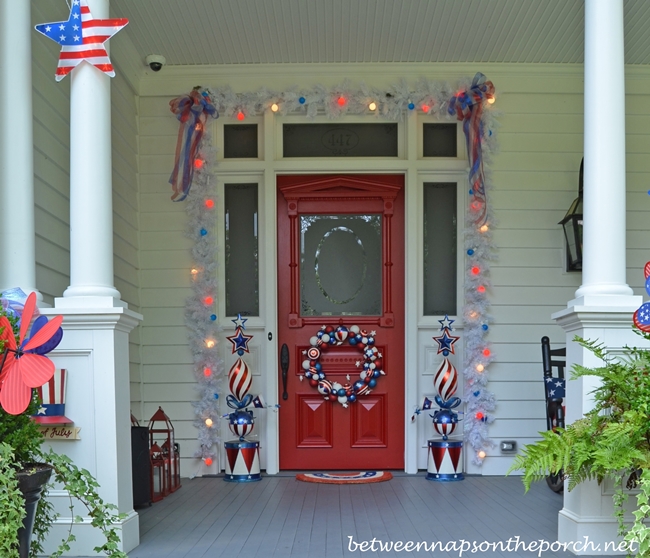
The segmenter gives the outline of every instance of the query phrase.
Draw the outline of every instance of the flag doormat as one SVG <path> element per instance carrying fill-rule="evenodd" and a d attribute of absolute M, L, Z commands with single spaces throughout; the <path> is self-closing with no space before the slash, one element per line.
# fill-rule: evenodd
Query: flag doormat
<path fill-rule="evenodd" d="M 390 480 L 392 476 L 391 472 L 381 471 L 363 471 L 361 472 L 342 472 L 338 473 L 332 472 L 302 473 L 296 475 L 296 479 L 305 482 L 333 484 L 359 484 L 381 482 Z"/>

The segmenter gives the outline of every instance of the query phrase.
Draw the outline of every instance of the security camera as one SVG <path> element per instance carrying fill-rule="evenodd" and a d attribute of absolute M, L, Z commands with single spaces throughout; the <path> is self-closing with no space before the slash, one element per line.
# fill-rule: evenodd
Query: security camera
<path fill-rule="evenodd" d="M 165 64 L 166 64 L 166 60 L 164 56 L 160 55 L 156 55 L 152 54 L 147 56 L 145 60 L 146 64 L 150 67 L 152 71 L 156 72 L 160 71 Z"/>

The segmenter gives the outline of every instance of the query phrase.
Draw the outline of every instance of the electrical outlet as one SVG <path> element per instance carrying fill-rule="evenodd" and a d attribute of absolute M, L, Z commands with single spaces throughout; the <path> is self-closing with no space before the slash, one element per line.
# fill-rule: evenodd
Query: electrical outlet
<path fill-rule="evenodd" d="M 500 449 L 502 453 L 512 453 L 516 452 L 517 448 L 517 442 L 513 440 L 505 440 L 500 442 Z"/>

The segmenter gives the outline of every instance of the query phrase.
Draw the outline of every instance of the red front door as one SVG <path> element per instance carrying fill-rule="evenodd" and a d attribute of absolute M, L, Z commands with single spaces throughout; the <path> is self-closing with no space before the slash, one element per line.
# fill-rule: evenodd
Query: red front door
<path fill-rule="evenodd" d="M 278 285 L 281 407 L 280 412 L 280 469 L 401 469 L 404 463 L 404 177 L 400 175 L 294 175 L 278 177 Z"/>

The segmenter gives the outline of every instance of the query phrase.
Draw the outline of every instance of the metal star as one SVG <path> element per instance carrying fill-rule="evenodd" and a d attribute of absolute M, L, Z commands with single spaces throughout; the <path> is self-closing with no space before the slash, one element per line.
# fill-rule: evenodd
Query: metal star
<path fill-rule="evenodd" d="M 441 326 L 441 331 L 447 328 L 450 332 L 454 329 L 450 326 L 456 321 L 454 320 L 450 320 L 448 316 L 449 315 L 445 315 L 444 319 L 440 320 L 438 320 L 442 327 Z"/>
<path fill-rule="evenodd" d="M 242 318 L 240 313 L 239 312 L 236 319 L 230 320 L 235 324 L 236 328 L 240 328 L 244 330 L 246 329 L 244 324 L 248 321 L 246 318 Z"/>
<path fill-rule="evenodd" d="M 454 347 L 454 343 L 460 338 L 455 336 L 449 336 L 446 328 L 441 336 L 431 338 L 438 343 L 438 347 L 437 354 L 443 353 L 444 351 L 448 351 L 448 353 L 455 354 Z"/>
<path fill-rule="evenodd" d="M 93 17 L 87 4 L 87 0 L 73 0 L 68 20 L 35 25 L 35 29 L 50 39 L 61 45 L 58 66 L 55 76 L 56 81 L 60 81 L 84 60 L 112 78 L 115 73 L 104 43 L 129 23 L 126 18 L 99 19 Z M 81 38 L 78 34 L 58 33 L 60 31 L 78 31 L 79 27 L 74 21 L 81 21 Z"/>
<path fill-rule="evenodd" d="M 252 335 L 245 335 L 242 331 L 242 327 L 237 327 L 235 334 L 226 338 L 233 344 L 232 354 L 237 353 L 241 356 L 245 352 L 249 353 L 248 344 L 253 337 Z"/>
<path fill-rule="evenodd" d="M 38 415 L 46 415 L 47 411 L 47 410 L 44 406 L 40 406 L 37 412 Z"/>

